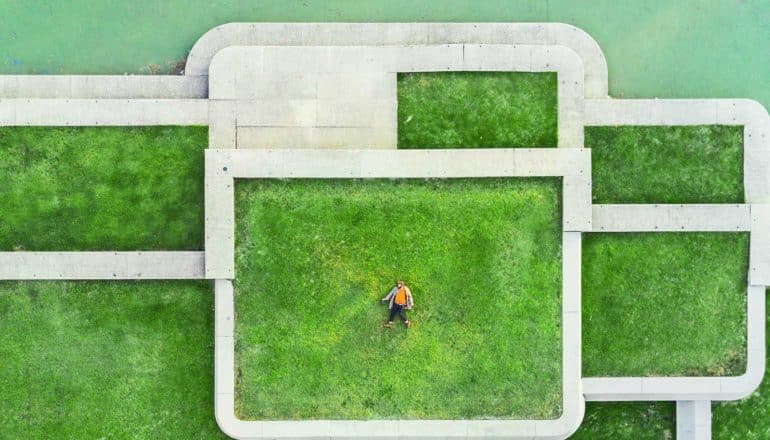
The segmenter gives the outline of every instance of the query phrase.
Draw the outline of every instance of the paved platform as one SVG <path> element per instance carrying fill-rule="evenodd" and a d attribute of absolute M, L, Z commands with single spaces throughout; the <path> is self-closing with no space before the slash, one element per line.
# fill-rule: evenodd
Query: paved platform
<path fill-rule="evenodd" d="M 402 72 L 487 71 L 557 72 L 558 118 L 558 147 L 579 148 L 583 146 L 583 106 L 584 74 L 583 63 L 574 51 L 566 47 L 541 45 L 516 45 L 446 44 L 439 45 L 361 46 L 234 46 L 223 49 L 212 58 L 209 70 L 209 97 L 216 106 L 216 129 L 210 132 L 210 145 L 219 148 L 358 148 L 395 149 L 397 145 L 397 110 L 396 75 Z"/>

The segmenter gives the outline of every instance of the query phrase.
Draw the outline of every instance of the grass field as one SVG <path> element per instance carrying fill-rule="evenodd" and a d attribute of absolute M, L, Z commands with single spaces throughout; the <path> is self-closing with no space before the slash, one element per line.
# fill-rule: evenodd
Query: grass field
<path fill-rule="evenodd" d="M 557 179 L 485 180 L 237 181 L 236 292 L 237 413 L 244 419 L 370 418 L 555 418 L 561 411 L 560 260 L 560 185 Z M 414 328 L 383 329 L 387 308 L 378 303 L 397 278 L 403 278 L 413 291 L 416 306 L 410 313 Z"/>
<path fill-rule="evenodd" d="M 717 126 L 627 127 L 585 127 L 585 146 L 592 150 L 593 203 L 743 203 L 743 139 L 741 126 Z"/>
<path fill-rule="evenodd" d="M 587 376 L 656 376 L 739 375 L 745 371 L 746 349 L 746 276 L 748 269 L 748 233 L 657 233 L 653 234 L 585 234 L 583 251 L 583 374 Z"/>
<path fill-rule="evenodd" d="M 91 439 L 104 438 L 203 439 L 226 438 L 217 428 L 213 412 L 213 296 L 208 283 L 194 282 L 0 282 L 0 439 Z"/>
<path fill-rule="evenodd" d="M 207 127 L 60 127 L 0 127 L 0 250 L 197 250 L 202 248 L 203 200 L 203 150 L 207 144 Z"/>
<path fill-rule="evenodd" d="M 398 148 L 551 147 L 557 146 L 557 85 L 555 73 L 467 72 L 448 72 L 444 73 L 404 73 L 398 75 Z"/>

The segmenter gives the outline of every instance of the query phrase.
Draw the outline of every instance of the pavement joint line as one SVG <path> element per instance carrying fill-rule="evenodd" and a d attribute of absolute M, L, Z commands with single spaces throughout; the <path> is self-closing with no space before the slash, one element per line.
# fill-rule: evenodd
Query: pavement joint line
<path fill-rule="evenodd" d="M 587 33 L 573 26 L 555 23 L 229 23 L 208 31 L 193 46 L 184 76 L 0 75 L 0 125 L 210 125 L 210 148 L 205 152 L 205 252 L 0 252 L 0 279 L 213 279 L 215 287 L 215 416 L 221 429 L 235 438 L 310 438 L 343 436 L 350 438 L 434 438 L 425 433 L 438 432 L 448 438 L 564 438 L 580 426 L 585 401 L 677 400 L 685 432 L 710 427 L 705 412 L 709 401 L 742 399 L 758 387 L 765 370 L 765 286 L 770 285 L 770 116 L 758 102 L 745 99 L 610 99 L 607 94 L 607 65 L 600 47 Z M 545 421 L 498 420 L 244 421 L 235 418 L 234 359 L 234 178 L 367 178 L 382 177 L 432 177 L 561 176 L 563 180 L 563 367 L 564 413 L 560 419 Z M 751 252 L 747 298 L 747 373 L 732 377 L 581 377 L 580 315 L 581 239 L 582 232 L 630 232 L 749 231 Z M 396 94 L 396 72 L 411 71 L 555 71 L 558 83 L 559 149 L 433 150 L 395 150 L 395 118 L 374 119 L 379 110 L 392 113 Z M 708 124 L 744 126 L 744 187 L 747 203 L 725 205 L 592 205 L 590 150 L 583 149 L 583 125 L 704 125 Z M 247 150 L 253 137 L 272 135 L 261 128 L 273 129 L 272 137 L 295 136 L 283 149 Z M 345 151 L 332 144 L 325 150 L 294 149 L 299 145 L 318 146 L 340 134 L 350 135 Z M 281 112 L 269 115 L 253 102 L 271 101 Z M 279 64 L 284 57 L 297 65 Z M 319 58 L 308 64 L 308 53 Z M 301 128 L 305 131 L 280 130 L 276 128 Z M 370 136 L 381 137 L 370 145 Z"/>

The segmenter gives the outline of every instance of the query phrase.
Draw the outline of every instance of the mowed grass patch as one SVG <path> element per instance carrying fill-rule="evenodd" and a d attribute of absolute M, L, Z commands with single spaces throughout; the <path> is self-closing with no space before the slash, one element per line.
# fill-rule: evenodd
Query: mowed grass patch
<path fill-rule="evenodd" d="M 439 73 L 402 73 L 398 75 L 398 144 L 399 148 L 541 147 L 555 147 L 557 143 L 557 82 L 555 73 L 491 72 L 443 72 Z"/>
<path fill-rule="evenodd" d="M 207 144 L 207 127 L 0 127 L 0 250 L 198 250 L 202 248 L 203 213 L 203 150 Z"/>
<path fill-rule="evenodd" d="M 577 432 L 570 437 L 571 440 L 662 440 L 675 438 L 675 411 L 673 402 L 587 402 L 585 416 Z"/>
<path fill-rule="evenodd" d="M 585 376 L 692 376 L 741 375 L 746 366 L 746 293 L 748 262 L 748 233 L 651 233 L 647 234 L 585 234 L 583 248 L 583 370 Z"/>
<path fill-rule="evenodd" d="M 666 126 L 640 127 L 622 126 L 618 127 L 585 127 L 585 146 L 592 149 L 593 202 L 598 203 L 744 203 L 743 178 L 743 126 Z"/>
<path fill-rule="evenodd" d="M 213 297 L 209 283 L 193 282 L 0 282 L 0 438 L 15 439 L 155 438 L 162 439 L 200 439 L 225 438 L 216 426 L 213 409 Z"/>
<path fill-rule="evenodd" d="M 236 412 L 242 419 L 448 419 L 493 417 L 532 419 L 556 418 L 561 412 L 561 266 L 560 181 L 556 179 L 464 179 L 458 180 L 237 181 L 236 188 Z M 412 290 L 416 307 L 408 313 L 414 325 L 407 331 L 398 320 L 393 331 L 383 328 L 388 308 L 379 302 L 398 278 L 403 278 Z"/>

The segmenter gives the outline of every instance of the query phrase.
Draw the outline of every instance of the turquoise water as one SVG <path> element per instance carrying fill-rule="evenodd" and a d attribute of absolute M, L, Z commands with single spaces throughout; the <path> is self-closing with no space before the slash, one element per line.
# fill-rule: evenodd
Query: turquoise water
<path fill-rule="evenodd" d="M 770 108 L 770 0 L 648 0 L 642 1 L 594 0 L 505 1 L 501 0 L 461 1 L 457 0 L 321 1 L 156 0 L 110 1 L 0 0 L 0 73 L 148 73 L 151 65 L 157 65 L 164 73 L 187 53 L 198 37 L 215 25 L 235 21 L 552 21 L 574 24 L 589 32 L 604 49 L 609 65 L 611 95 L 619 97 L 744 97 L 756 99 Z"/>

